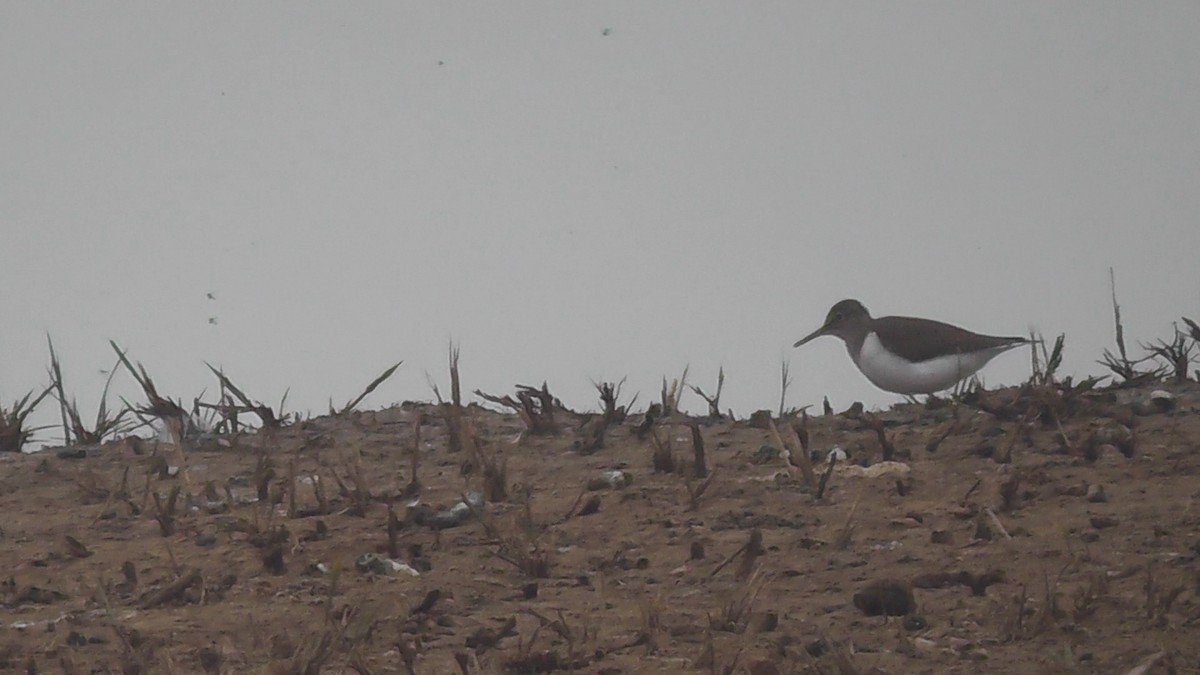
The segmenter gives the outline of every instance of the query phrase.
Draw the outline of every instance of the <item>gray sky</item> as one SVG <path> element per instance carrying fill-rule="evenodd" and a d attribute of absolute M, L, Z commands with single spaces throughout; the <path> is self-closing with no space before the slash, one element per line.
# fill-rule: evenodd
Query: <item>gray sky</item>
<path fill-rule="evenodd" d="M 329 395 L 344 402 L 392 360 L 407 362 L 369 403 L 431 398 L 424 370 L 444 382 L 446 341 L 460 340 L 465 386 L 499 392 L 545 379 L 569 406 L 592 406 L 591 379 L 628 377 L 644 403 L 656 397 L 660 378 L 690 364 L 694 382 L 712 389 L 720 364 L 728 371 L 725 402 L 740 414 L 777 406 L 780 358 L 792 360 L 791 402 L 886 405 L 899 399 L 871 387 L 831 337 L 793 351 L 790 343 L 818 326 L 833 301 L 856 296 L 875 313 L 936 317 L 982 332 L 1068 334 L 1067 371 L 1088 375 L 1113 334 L 1106 269 L 1113 266 L 1130 342 L 1168 336 L 1179 315 L 1200 316 L 1200 6 L 1195 2 L 689 3 L 357 3 L 89 3 L 0 3 L 0 222 L 5 234 L 0 255 L 0 396 L 7 402 L 44 381 L 46 331 L 55 338 L 71 391 L 94 406 L 115 339 L 148 367 L 164 392 L 189 399 L 214 383 L 202 361 L 220 364 L 251 394 L 273 402 L 290 385 L 294 407 L 322 410 Z M 1014 383 L 1028 375 L 1028 353 L 1002 355 L 983 372 L 990 384 Z"/>

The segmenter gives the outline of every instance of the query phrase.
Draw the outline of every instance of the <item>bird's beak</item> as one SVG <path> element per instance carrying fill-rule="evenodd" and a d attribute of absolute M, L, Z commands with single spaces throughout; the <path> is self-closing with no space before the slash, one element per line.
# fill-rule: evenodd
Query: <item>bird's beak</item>
<path fill-rule="evenodd" d="M 794 344 L 794 348 L 799 347 L 807 343 L 820 336 L 827 334 L 827 326 L 822 326 L 822 327 L 798 341 Z"/>

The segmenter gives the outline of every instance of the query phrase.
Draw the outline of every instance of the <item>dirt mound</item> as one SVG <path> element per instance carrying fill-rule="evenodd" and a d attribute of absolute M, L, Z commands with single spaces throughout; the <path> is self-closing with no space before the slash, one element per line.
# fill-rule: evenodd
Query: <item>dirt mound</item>
<path fill-rule="evenodd" d="M 461 414 L 467 449 L 451 453 L 445 408 L 425 403 L 312 420 L 269 433 L 206 440 L 186 451 L 131 443 L 0 457 L 0 563 L 3 569 L 0 669 L 6 672 L 240 673 L 675 672 L 754 673 L 965 673 L 1128 672 L 1182 672 L 1200 662 L 1193 631 L 1200 616 L 1200 508 L 1192 504 L 1200 491 L 1200 387 L 1190 382 L 1152 400 L 1148 390 L 1076 391 L 1048 388 L 988 392 L 960 405 L 902 405 L 884 413 L 827 415 L 772 428 L 763 414 L 748 422 L 674 418 L 643 426 L 640 414 L 620 422 L 558 411 L 558 433 L 526 434 L 527 419 L 468 406 Z M 779 446 L 801 438 L 808 450 L 791 449 L 791 465 Z M 703 471 L 697 470 L 696 439 L 704 445 Z M 836 445 L 846 457 L 830 466 L 827 457 Z M 810 479 L 800 455 L 812 457 Z"/>

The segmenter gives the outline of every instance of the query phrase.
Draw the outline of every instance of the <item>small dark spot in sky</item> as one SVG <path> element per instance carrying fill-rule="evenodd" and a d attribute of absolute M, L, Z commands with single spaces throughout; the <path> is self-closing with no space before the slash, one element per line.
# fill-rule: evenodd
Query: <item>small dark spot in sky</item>
<path fill-rule="evenodd" d="M 604 28 L 602 31 L 602 35 L 605 36 L 609 36 L 612 32 L 612 28 Z"/>
<path fill-rule="evenodd" d="M 440 67 L 444 65 L 444 61 L 438 59 L 437 64 Z"/>
<path fill-rule="evenodd" d="M 206 295 L 207 299 L 211 300 L 215 300 L 215 295 L 211 292 L 207 292 Z"/>

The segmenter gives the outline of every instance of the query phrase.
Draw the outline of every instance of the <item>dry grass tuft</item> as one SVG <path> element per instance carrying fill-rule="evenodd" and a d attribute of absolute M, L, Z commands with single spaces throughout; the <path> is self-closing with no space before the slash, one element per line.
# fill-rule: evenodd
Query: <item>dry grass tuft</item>
<path fill-rule="evenodd" d="M 472 515 L 480 522 L 487 534 L 499 547 L 493 552 L 497 558 L 511 565 L 524 575 L 536 579 L 549 578 L 552 564 L 549 551 L 539 543 L 538 536 L 543 529 L 533 524 L 532 517 L 527 508 L 524 516 L 525 524 L 512 528 L 512 533 L 502 532 L 496 521 L 492 516 L 477 509 L 464 494 L 463 501 L 471 510 Z"/>
<path fill-rule="evenodd" d="M 1115 272 L 1110 268 L 1110 283 L 1115 329 L 1116 354 L 1105 348 L 1102 358 L 1098 363 L 1102 365 L 1121 378 L 1123 386 L 1132 386 L 1158 379 L 1164 372 L 1163 368 L 1157 367 L 1152 370 L 1138 370 L 1141 364 L 1152 359 L 1152 355 L 1135 360 L 1131 360 L 1128 355 L 1124 338 L 1124 329 L 1121 319 L 1120 310 L 1115 289 Z"/>
<path fill-rule="evenodd" d="M 53 384 L 35 398 L 32 390 L 8 408 L 0 407 L 0 452 L 20 453 L 25 444 L 29 442 L 34 434 L 45 427 L 38 427 L 30 428 L 25 426 L 27 418 L 36 408 L 53 390 Z"/>
<path fill-rule="evenodd" d="M 711 420 L 719 420 L 723 418 L 720 408 L 720 398 L 723 388 L 725 377 L 723 367 L 720 367 L 718 374 L 718 383 L 714 394 L 710 396 L 697 386 L 693 385 L 688 385 L 691 390 L 705 401 L 708 407 L 708 418 Z"/>
<path fill-rule="evenodd" d="M 758 597 L 768 584 L 768 577 L 762 573 L 761 567 L 755 567 L 752 573 L 745 577 L 745 585 L 735 590 L 731 597 L 723 605 L 720 614 L 716 617 L 709 617 L 710 626 L 715 630 L 740 634 L 745 632 Z"/>
<path fill-rule="evenodd" d="M 139 362 L 136 367 L 129 361 L 124 352 L 115 342 L 110 340 L 110 344 L 116 353 L 120 362 L 136 380 L 147 398 L 147 406 L 133 409 L 138 415 L 159 419 L 165 424 L 172 435 L 176 445 L 182 448 L 183 438 L 188 416 L 180 402 L 161 396 L 143 365 Z"/>
<path fill-rule="evenodd" d="M 1166 362 L 1169 371 L 1172 379 L 1175 383 L 1182 383 L 1188 380 L 1189 369 L 1196 358 L 1193 352 L 1197 343 L 1193 340 L 1189 341 L 1189 336 L 1181 331 L 1175 326 L 1173 337 L 1170 342 L 1161 339 L 1148 345 L 1142 345 L 1144 349 L 1154 356 Z"/>
<path fill-rule="evenodd" d="M 488 401 L 515 411 L 524 423 L 529 433 L 535 435 L 555 435 L 560 431 L 555 416 L 556 410 L 566 410 L 561 402 L 549 392 L 547 383 L 544 382 L 540 389 L 526 385 L 517 385 L 516 399 L 508 395 L 501 397 L 487 394 L 479 390 L 474 390 L 476 395 Z"/>
<path fill-rule="evenodd" d="M 279 429 L 289 420 L 289 415 L 282 413 L 287 397 L 286 391 L 279 404 L 279 415 L 270 407 L 258 401 L 253 401 L 237 387 L 225 373 L 206 362 L 206 365 L 218 379 L 221 389 L 218 404 L 210 404 L 197 401 L 195 406 L 212 410 L 222 417 L 222 421 L 215 427 L 220 431 L 237 434 L 239 430 L 239 414 L 253 414 L 258 417 L 263 429 Z"/>
<path fill-rule="evenodd" d="M 489 451 L 485 449 L 485 445 L 470 418 L 464 416 L 460 419 L 462 440 L 474 466 L 479 469 L 483 483 L 481 491 L 486 501 L 499 502 L 508 501 L 507 460 L 499 450 Z"/>
<path fill-rule="evenodd" d="M 685 366 L 680 378 L 672 381 L 669 385 L 665 376 L 663 377 L 660 398 L 659 409 L 661 417 L 666 418 L 670 418 L 679 412 L 679 404 L 682 393 L 687 387 L 687 379 L 689 366 Z"/>
<path fill-rule="evenodd" d="M 657 429 L 652 428 L 650 432 L 653 446 L 652 464 L 654 473 L 674 473 L 680 465 L 675 455 L 673 444 L 673 438 L 669 429 L 661 436 Z"/>
<path fill-rule="evenodd" d="M 364 399 L 378 388 L 383 383 L 390 378 L 404 361 L 399 361 L 385 370 L 371 382 L 367 386 L 358 396 L 350 401 L 338 411 L 334 411 L 331 404 L 330 409 L 330 415 L 344 416 L 350 412 Z"/>

